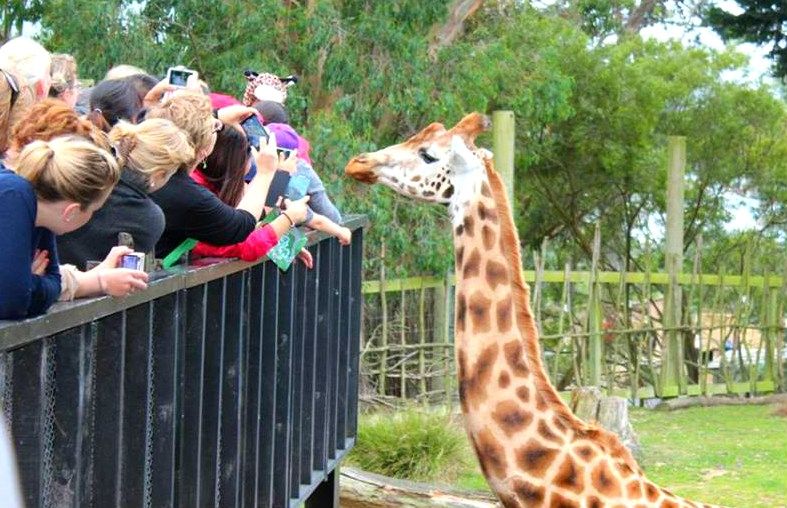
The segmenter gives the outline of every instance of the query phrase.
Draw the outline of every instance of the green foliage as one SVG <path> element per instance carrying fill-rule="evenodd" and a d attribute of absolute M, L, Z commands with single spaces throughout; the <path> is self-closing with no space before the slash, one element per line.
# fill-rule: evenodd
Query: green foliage
<path fill-rule="evenodd" d="M 620 22 L 631 13 L 649 20 L 662 15 L 663 2 L 656 2 L 649 12 L 637 12 L 642 3 L 612 0 L 589 1 L 537 11 L 524 2 L 486 2 L 466 23 L 461 37 L 435 50 L 433 35 L 448 21 L 451 2 L 332 0 L 297 2 L 235 0 L 208 3 L 196 0 L 51 0 L 40 13 L 44 42 L 51 50 L 75 54 L 83 77 L 100 80 L 110 66 L 129 62 L 161 76 L 170 65 L 183 64 L 197 69 L 214 90 L 239 95 L 245 87 L 244 69 L 299 75 L 302 81 L 289 92 L 288 105 L 293 124 L 312 142 L 315 167 L 345 212 L 369 214 L 372 225 L 366 240 L 366 277 L 377 278 L 381 266 L 380 255 L 384 243 L 388 275 L 442 274 L 453 266 L 450 230 L 444 208 L 403 200 L 386 189 L 364 187 L 343 177 L 344 166 L 353 155 L 399 142 L 434 120 L 451 125 L 469 111 L 513 110 L 516 116 L 516 219 L 525 247 L 536 247 L 546 237 L 558 252 L 555 263 L 588 258 L 595 221 L 602 221 L 603 265 L 614 268 L 638 263 L 651 219 L 663 216 L 665 137 L 677 133 L 688 137 L 687 248 L 698 232 L 704 232 L 707 246 L 713 237 L 726 235 L 721 226 L 728 216 L 723 197 L 732 188 L 763 200 L 760 212 L 767 233 L 787 224 L 785 205 L 787 111 L 767 88 L 754 90 L 721 80 L 723 73 L 744 65 L 742 56 L 643 40 Z M 606 33 L 624 33 L 615 43 L 603 42 Z M 489 135 L 480 137 L 480 145 L 491 146 Z"/>
<path fill-rule="evenodd" d="M 704 17 L 706 23 L 717 31 L 726 39 L 737 39 L 758 44 L 771 45 L 770 57 L 774 60 L 775 67 L 775 75 L 783 77 L 787 76 L 787 34 L 784 29 L 787 25 L 787 3 L 768 0 L 734 0 L 743 11 L 739 14 L 733 14 L 715 5 L 710 5 Z"/>
<path fill-rule="evenodd" d="M 349 464 L 365 470 L 392 477 L 422 481 L 435 481 L 450 482 L 455 481 L 456 475 L 466 464 L 466 437 L 462 429 L 451 423 L 448 415 L 442 412 L 427 412 L 413 408 L 393 413 L 380 413 L 362 416 L 360 420 L 357 443 L 348 457 Z"/>

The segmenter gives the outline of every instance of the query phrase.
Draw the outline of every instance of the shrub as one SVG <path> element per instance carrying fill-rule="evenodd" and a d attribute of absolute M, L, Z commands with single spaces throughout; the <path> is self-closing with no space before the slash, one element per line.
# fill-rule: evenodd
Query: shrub
<path fill-rule="evenodd" d="M 348 459 L 349 464 L 364 470 L 391 477 L 411 480 L 453 482 L 466 464 L 466 437 L 463 430 L 452 422 L 450 416 L 443 412 L 432 412 L 412 408 L 392 413 L 378 413 L 362 416 L 359 423 L 358 440 Z"/>

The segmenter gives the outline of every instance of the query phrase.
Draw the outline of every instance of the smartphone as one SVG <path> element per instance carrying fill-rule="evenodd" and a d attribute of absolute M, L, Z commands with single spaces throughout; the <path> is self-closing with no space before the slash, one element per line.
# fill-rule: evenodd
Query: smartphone
<path fill-rule="evenodd" d="M 176 67 L 170 67 L 167 72 L 167 82 L 171 85 L 179 87 L 185 87 L 187 83 L 188 78 L 193 75 L 193 76 L 198 77 L 198 72 L 181 66 Z"/>
<path fill-rule="evenodd" d="M 280 204 L 280 198 L 286 196 L 287 189 L 291 176 L 288 172 L 281 170 L 277 170 L 274 175 L 269 187 L 268 193 L 266 197 L 265 206 L 272 207 L 278 207 Z"/>
<path fill-rule="evenodd" d="M 243 129 L 250 144 L 257 150 L 259 150 L 261 141 L 263 140 L 267 143 L 269 136 L 267 129 L 265 129 L 255 114 L 246 119 L 240 124 Z"/>

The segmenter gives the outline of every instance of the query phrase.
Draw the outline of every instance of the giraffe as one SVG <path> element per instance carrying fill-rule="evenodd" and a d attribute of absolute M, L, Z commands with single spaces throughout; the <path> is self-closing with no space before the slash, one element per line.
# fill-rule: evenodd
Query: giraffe
<path fill-rule="evenodd" d="M 408 197 L 447 205 L 453 229 L 456 278 L 455 339 L 459 393 L 465 428 L 488 483 L 505 507 L 619 508 L 640 507 L 711 507 L 683 499 L 649 481 L 632 456 L 614 434 L 576 418 L 551 384 L 542 363 L 537 331 L 529 303 L 529 289 L 521 275 L 521 256 L 519 242 L 503 182 L 493 167 L 491 152 L 475 147 L 475 137 L 490 126 L 487 117 L 472 112 L 447 131 L 442 124 L 433 123 L 404 142 L 373 152 L 355 156 L 345 168 L 346 175 L 365 183 L 381 183 Z"/>

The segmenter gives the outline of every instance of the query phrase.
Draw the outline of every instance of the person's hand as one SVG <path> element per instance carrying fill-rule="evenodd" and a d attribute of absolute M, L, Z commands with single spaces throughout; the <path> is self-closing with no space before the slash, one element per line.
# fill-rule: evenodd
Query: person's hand
<path fill-rule="evenodd" d="M 143 290 L 147 288 L 148 275 L 147 272 L 123 268 L 112 268 L 96 272 L 99 279 L 99 284 L 104 293 L 116 297 L 124 297 L 138 290 Z"/>
<path fill-rule="evenodd" d="M 308 208 L 307 203 L 310 198 L 308 195 L 300 199 L 294 200 L 284 199 L 282 208 L 290 219 L 295 222 L 293 225 L 298 225 L 302 223 L 306 220 Z"/>
<path fill-rule="evenodd" d="M 43 276 L 46 272 L 49 262 L 48 251 L 36 249 L 33 259 L 31 267 L 31 271 L 33 275 Z"/>
<path fill-rule="evenodd" d="M 346 227 L 340 227 L 338 232 L 336 236 L 342 246 L 350 245 L 352 238 L 352 232 Z"/>
<path fill-rule="evenodd" d="M 286 156 L 282 153 L 278 154 L 278 169 L 286 171 L 292 175 L 295 171 L 297 166 L 297 150 L 294 149 L 290 151 L 288 156 Z"/>
<path fill-rule="evenodd" d="M 304 248 L 298 253 L 297 258 L 309 269 L 313 269 L 313 258 L 309 250 Z"/>
<path fill-rule="evenodd" d="M 98 270 L 104 270 L 116 268 L 120 266 L 122 257 L 125 255 L 133 253 L 132 249 L 126 246 L 114 246 L 102 262 L 93 269 Z"/>
<path fill-rule="evenodd" d="M 225 124 L 239 124 L 246 119 L 253 115 L 257 114 L 256 108 L 239 105 L 231 105 L 219 109 L 217 112 L 218 119 L 220 120 Z"/>
<path fill-rule="evenodd" d="M 176 86 L 169 84 L 168 80 L 164 78 L 152 88 L 150 90 L 143 99 L 143 105 L 146 107 L 150 107 L 154 106 L 160 102 L 166 92 L 170 92 L 179 89 Z"/>
<path fill-rule="evenodd" d="M 268 173 L 275 171 L 278 163 L 278 155 L 276 151 L 276 138 L 274 133 L 271 131 L 267 142 L 260 141 L 260 146 L 258 151 L 252 147 L 252 152 L 257 168 L 257 174 Z"/>

